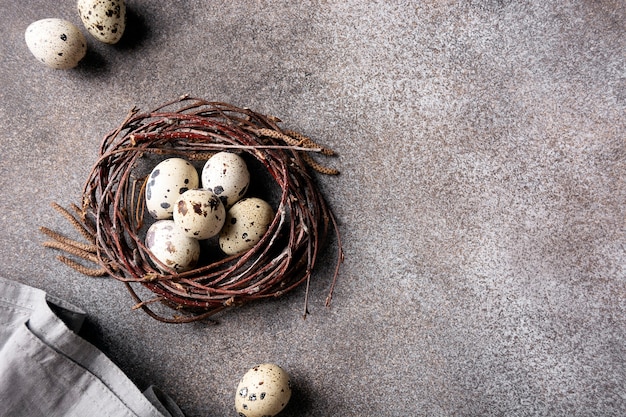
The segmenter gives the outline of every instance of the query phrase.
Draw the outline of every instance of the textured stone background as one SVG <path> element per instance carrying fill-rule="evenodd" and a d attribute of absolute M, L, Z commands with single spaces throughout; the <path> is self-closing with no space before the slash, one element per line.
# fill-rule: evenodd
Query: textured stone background
<path fill-rule="evenodd" d="M 358 1 L 166 1 L 129 0 L 129 27 L 120 45 L 108 46 L 89 38 L 89 54 L 76 70 L 53 71 L 37 63 L 27 49 L 23 37 L 27 24 L 45 17 L 62 17 L 80 25 L 74 2 L 0 0 L 3 40 L 0 44 L 0 239 L 0 275 L 44 289 L 89 311 L 92 338 L 141 388 L 154 383 L 171 395 L 189 417 L 233 415 L 234 386 L 246 369 L 263 360 L 282 364 L 292 375 L 298 388 L 284 416 L 577 416 L 626 414 L 626 183 L 626 8 L 621 0 L 364 2 Z M 130 308 L 133 303 L 123 286 L 112 279 L 88 279 L 54 261 L 55 252 L 42 249 L 38 225 L 70 230 L 48 204 L 77 202 L 103 135 L 118 125 L 133 105 L 147 110 L 184 93 L 247 107 L 282 118 L 286 127 L 298 130 L 338 151 L 339 157 L 323 161 L 341 170 L 339 178 L 322 177 L 319 181 L 340 222 L 346 256 L 331 309 L 323 307 L 334 263 L 333 242 L 313 279 L 309 319 L 301 320 L 304 292 L 302 288 L 278 301 L 252 305 L 219 316 L 219 324 L 163 325 Z"/>

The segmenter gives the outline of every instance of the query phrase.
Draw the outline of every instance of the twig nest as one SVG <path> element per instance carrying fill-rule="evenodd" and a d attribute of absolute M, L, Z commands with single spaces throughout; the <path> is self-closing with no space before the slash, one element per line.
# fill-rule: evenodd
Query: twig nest
<path fill-rule="evenodd" d="M 329 304 L 343 255 L 338 228 L 332 213 L 316 184 L 311 169 L 326 174 L 338 174 L 336 170 L 323 167 L 313 159 L 313 154 L 332 155 L 332 151 L 293 131 L 280 129 L 278 119 L 224 103 L 210 102 L 185 96 L 148 112 L 134 109 L 120 125 L 104 137 L 97 160 L 84 186 L 81 207 L 74 206 L 77 218 L 66 210 L 55 206 L 90 241 L 86 244 L 69 240 L 44 228 L 40 230 L 57 242 L 44 242 L 44 245 L 97 264 L 97 268 L 90 268 L 66 256 L 59 257 L 63 262 L 83 273 L 94 276 L 109 275 L 124 283 L 135 302 L 135 307 L 164 322 L 182 323 L 203 319 L 227 308 L 258 300 L 279 297 L 311 279 L 321 251 L 330 230 L 334 230 L 337 241 L 337 260 L 327 299 Z M 156 220 L 169 220 L 188 238 L 199 240 L 201 256 L 196 260 L 194 244 L 174 244 L 174 235 L 160 229 L 167 243 L 156 244 L 157 230 L 146 232 Z M 205 182 L 208 189 L 198 188 L 197 172 L 206 166 L 216 179 Z M 180 247 L 189 252 L 189 258 L 176 258 Z M 175 314 L 164 313 L 160 305 L 171 307 Z M 242 174 L 233 178 L 221 174 L 230 172 Z M 228 217 L 223 201 L 231 205 Z M 308 298 L 305 294 L 305 315 Z M 238 158 L 246 162 L 241 167 Z"/>

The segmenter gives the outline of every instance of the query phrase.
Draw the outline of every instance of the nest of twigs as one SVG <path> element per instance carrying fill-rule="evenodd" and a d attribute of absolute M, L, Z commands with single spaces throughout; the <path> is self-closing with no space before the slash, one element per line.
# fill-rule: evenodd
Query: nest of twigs
<path fill-rule="evenodd" d="M 84 274 L 94 276 L 109 275 L 124 283 L 135 301 L 134 308 L 143 310 L 156 319 L 166 322 L 188 322 L 203 319 L 231 306 L 241 305 L 259 299 L 279 297 L 302 284 L 306 284 L 305 311 L 306 316 L 309 281 L 329 231 L 335 233 L 338 249 L 336 265 L 326 302 L 329 303 L 343 256 L 337 224 L 312 175 L 312 171 L 333 175 L 339 172 L 323 167 L 312 158 L 312 154 L 333 155 L 332 151 L 320 146 L 301 134 L 279 128 L 279 119 L 223 103 L 210 102 L 185 96 L 145 113 L 134 108 L 120 126 L 105 136 L 100 147 L 100 154 L 84 186 L 81 205 L 71 205 L 69 210 L 53 204 L 81 233 L 87 242 L 79 242 L 44 227 L 41 231 L 53 239 L 43 244 L 65 252 L 59 259 Z M 150 163 L 170 157 L 181 157 L 191 161 L 205 162 L 213 153 L 226 150 L 239 153 L 259 169 L 257 177 L 271 183 L 260 186 L 273 195 L 276 215 L 266 234 L 253 248 L 240 255 L 212 257 L 188 272 L 164 271 L 156 266 L 144 242 L 145 231 L 151 220 L 146 214 L 143 194 Z M 172 314 L 165 314 L 153 307 L 158 304 L 176 309 Z M 86 266 L 84 260 L 92 261 L 96 266 Z"/>

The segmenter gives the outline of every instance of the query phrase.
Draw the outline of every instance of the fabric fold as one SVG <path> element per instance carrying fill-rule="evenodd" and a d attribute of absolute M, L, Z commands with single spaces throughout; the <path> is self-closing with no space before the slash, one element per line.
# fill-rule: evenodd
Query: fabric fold
<path fill-rule="evenodd" d="M 15 282 L 0 278 L 0 405 L 0 415 L 13 417 L 90 416 L 185 417 L 172 399 L 152 386 L 143 394 L 114 363 L 95 347 L 77 334 L 84 322 L 86 314 L 83 310 L 64 301 L 47 295 L 44 291 Z"/>

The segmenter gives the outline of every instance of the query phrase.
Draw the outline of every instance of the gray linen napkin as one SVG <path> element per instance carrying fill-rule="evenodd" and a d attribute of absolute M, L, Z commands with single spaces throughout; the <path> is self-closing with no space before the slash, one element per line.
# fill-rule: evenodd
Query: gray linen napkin
<path fill-rule="evenodd" d="M 84 321 L 86 313 L 80 309 L 63 301 L 47 295 L 44 291 L 15 282 L 0 277 L 0 416 L 13 417 L 86 417 L 110 416 L 115 417 L 133 416 L 144 417 L 184 417 L 182 412 L 171 399 L 153 386 L 143 394 L 117 366 L 100 351 L 77 334 Z"/>

